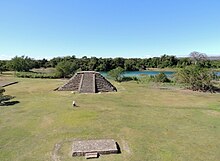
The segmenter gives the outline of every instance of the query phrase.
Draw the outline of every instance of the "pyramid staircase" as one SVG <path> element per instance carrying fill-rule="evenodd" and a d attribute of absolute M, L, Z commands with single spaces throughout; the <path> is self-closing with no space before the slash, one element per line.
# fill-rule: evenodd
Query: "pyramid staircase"
<path fill-rule="evenodd" d="M 79 91 L 81 93 L 95 93 L 95 74 L 93 73 L 85 73 L 87 74 L 82 74 L 82 78 L 80 79 L 82 79 Z"/>

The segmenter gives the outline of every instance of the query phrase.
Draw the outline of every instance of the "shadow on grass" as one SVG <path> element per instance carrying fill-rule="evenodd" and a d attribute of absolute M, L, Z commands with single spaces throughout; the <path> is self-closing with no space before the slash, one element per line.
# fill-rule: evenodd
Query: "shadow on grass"
<path fill-rule="evenodd" d="M 8 102 L 4 102 L 1 106 L 12 106 L 16 104 L 20 103 L 20 101 L 6 101 Z"/>
<path fill-rule="evenodd" d="M 116 141 L 116 146 L 118 150 L 118 154 L 121 154 L 121 149 L 118 143 Z"/>

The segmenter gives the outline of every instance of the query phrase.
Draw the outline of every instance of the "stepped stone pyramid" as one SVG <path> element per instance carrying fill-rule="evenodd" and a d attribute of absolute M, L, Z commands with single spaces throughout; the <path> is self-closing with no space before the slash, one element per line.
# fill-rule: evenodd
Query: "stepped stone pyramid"
<path fill-rule="evenodd" d="M 89 93 L 108 92 L 113 92 L 118 90 L 104 77 L 98 72 L 92 71 L 80 71 L 82 72 L 77 72 L 67 83 L 62 86 L 58 88 L 58 91 L 77 91 L 81 93 Z"/>

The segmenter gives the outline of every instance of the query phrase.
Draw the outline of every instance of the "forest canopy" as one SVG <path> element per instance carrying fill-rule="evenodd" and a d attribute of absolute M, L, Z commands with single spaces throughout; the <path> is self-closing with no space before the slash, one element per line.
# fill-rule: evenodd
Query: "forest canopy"
<path fill-rule="evenodd" d="M 47 68 L 51 67 L 54 68 L 66 65 L 62 62 L 66 62 L 70 66 L 72 63 L 71 70 L 74 71 L 89 71 L 87 70 L 96 71 L 109 71 L 118 67 L 120 67 L 128 71 L 132 71 L 145 70 L 148 68 L 182 68 L 195 63 L 195 61 L 189 57 L 177 58 L 176 56 L 162 55 L 161 57 L 145 58 L 120 58 L 122 57 L 114 58 L 101 58 L 91 57 L 89 58 L 85 56 L 81 58 L 77 58 L 73 55 L 74 56 L 56 57 L 49 60 L 43 59 L 38 60 L 24 56 L 19 57 L 17 56 L 9 60 L 0 60 L 0 72 L 12 70 L 17 71 L 28 71 L 34 68 Z M 203 61 L 202 60 L 200 65 L 205 68 L 220 68 L 220 60 L 213 60 L 207 59 Z"/>

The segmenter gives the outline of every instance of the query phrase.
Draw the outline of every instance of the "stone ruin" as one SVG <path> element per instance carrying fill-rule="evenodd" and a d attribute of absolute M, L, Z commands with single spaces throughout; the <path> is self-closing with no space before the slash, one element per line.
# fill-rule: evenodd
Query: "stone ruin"
<path fill-rule="evenodd" d="M 4 87 L 12 85 L 18 83 L 17 81 L 13 82 L 4 81 L 0 80 L 0 87 Z"/>
<path fill-rule="evenodd" d="M 116 87 L 115 87 L 104 77 L 98 72 L 92 71 L 81 71 L 83 72 L 78 72 L 65 84 L 57 89 L 59 91 L 77 91 L 80 93 L 90 93 L 107 92 L 113 92 L 117 91 Z"/>
<path fill-rule="evenodd" d="M 74 141 L 72 147 L 72 155 L 73 157 L 78 156 L 84 156 L 87 158 L 85 159 L 95 158 L 99 157 L 99 155 L 111 154 L 115 154 L 120 153 L 120 150 L 118 144 L 112 139 L 103 139 L 99 140 L 88 140 L 78 141 Z"/>

